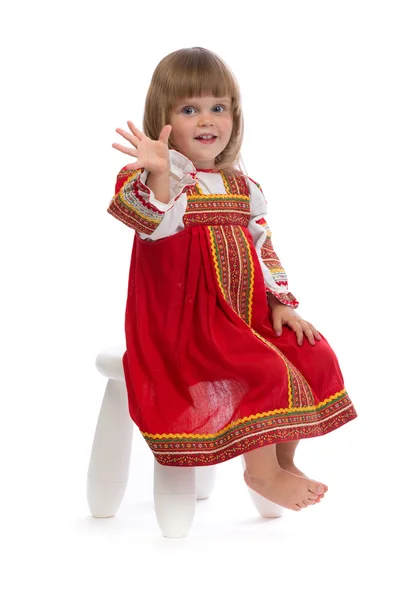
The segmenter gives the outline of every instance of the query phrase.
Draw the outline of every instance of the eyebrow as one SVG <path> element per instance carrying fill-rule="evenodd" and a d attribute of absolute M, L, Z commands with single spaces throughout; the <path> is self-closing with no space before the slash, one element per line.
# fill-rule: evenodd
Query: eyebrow
<path fill-rule="evenodd" d="M 193 98 L 187 98 L 183 100 L 184 101 L 178 103 L 177 106 L 180 106 L 188 104 L 195 104 L 197 99 L 196 100 Z M 225 97 L 221 98 L 215 98 L 215 104 L 222 102 L 229 104 L 231 103 L 231 101 L 230 97 Z"/>

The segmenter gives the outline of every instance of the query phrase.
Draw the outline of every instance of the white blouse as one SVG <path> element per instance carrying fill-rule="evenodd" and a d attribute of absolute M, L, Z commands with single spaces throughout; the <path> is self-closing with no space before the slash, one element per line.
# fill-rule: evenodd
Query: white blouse
<path fill-rule="evenodd" d="M 137 201 L 140 200 L 142 213 L 144 209 L 148 218 L 152 205 L 157 210 L 157 214 L 163 213 L 162 217 L 158 216 L 159 223 L 150 234 L 136 229 L 137 236 L 150 241 L 155 241 L 175 234 L 184 229 L 183 217 L 187 206 L 187 195 L 186 190 L 198 182 L 204 194 L 227 194 L 222 177 L 219 172 L 212 173 L 198 170 L 188 158 L 175 150 L 169 149 L 170 163 L 170 200 L 167 204 L 157 200 L 153 192 L 146 184 L 149 171 L 145 169 L 136 172 L 137 176 L 129 179 L 112 199 L 108 208 L 108 212 L 129 226 L 135 227 L 121 217 L 120 211 L 115 210 L 115 204 L 119 195 L 123 192 L 124 205 L 129 207 L 133 211 L 138 210 Z M 251 233 L 262 271 L 267 291 L 269 291 L 283 303 L 296 308 L 299 303 L 289 291 L 286 274 L 278 258 L 272 249 L 271 238 L 271 231 L 267 223 L 267 202 L 261 190 L 256 183 L 243 173 L 246 178 L 250 193 L 250 219 L 248 228 Z M 275 257 L 274 267 L 271 271 L 262 258 L 261 250 L 264 244 L 268 244 L 270 254 Z M 126 166 L 119 172 L 126 173 Z"/>

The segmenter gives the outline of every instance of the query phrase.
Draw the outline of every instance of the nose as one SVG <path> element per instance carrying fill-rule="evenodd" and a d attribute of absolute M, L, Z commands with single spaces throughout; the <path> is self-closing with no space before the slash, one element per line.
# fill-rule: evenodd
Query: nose
<path fill-rule="evenodd" d="M 213 120 L 209 113 L 200 113 L 199 116 L 198 125 L 201 126 L 205 127 L 203 126 L 209 127 L 207 126 L 213 125 Z"/>

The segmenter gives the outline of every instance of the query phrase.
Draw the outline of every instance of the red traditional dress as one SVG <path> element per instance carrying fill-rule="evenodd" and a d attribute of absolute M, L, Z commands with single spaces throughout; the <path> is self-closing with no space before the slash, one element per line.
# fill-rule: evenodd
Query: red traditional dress
<path fill-rule="evenodd" d="M 299 347 L 294 331 L 285 326 L 278 339 L 273 331 L 267 297 L 268 290 L 284 304 L 297 308 L 298 302 L 288 290 L 287 277 L 271 244 L 271 233 L 266 220 L 267 205 L 260 186 L 243 174 L 230 176 L 222 171 L 197 170 L 187 157 L 170 149 L 170 203 L 160 203 L 146 184 L 148 171 L 122 169 L 117 176 L 115 192 L 107 211 L 135 231 L 129 276 L 125 321 L 126 349 L 123 360 L 130 415 L 159 463 L 170 466 L 202 466 L 216 464 L 265 445 L 322 435 L 339 427 L 358 416 L 346 391 L 336 355 L 324 337 L 313 346 L 306 341 Z"/>

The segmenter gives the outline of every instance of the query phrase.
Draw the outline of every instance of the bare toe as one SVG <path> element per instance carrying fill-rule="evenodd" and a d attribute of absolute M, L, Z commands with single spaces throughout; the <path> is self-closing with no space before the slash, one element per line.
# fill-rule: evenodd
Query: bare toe
<path fill-rule="evenodd" d="M 302 503 L 304 508 L 305 507 L 315 504 L 314 503 L 316 502 L 313 500 L 305 499 L 305 501 L 304 499 Z"/>
<path fill-rule="evenodd" d="M 307 498 L 308 501 L 312 504 L 319 502 L 320 502 L 321 498 L 320 496 L 315 497 L 314 495 L 309 494 L 309 496 Z"/>
<path fill-rule="evenodd" d="M 310 480 L 308 489 L 309 489 L 310 492 L 316 495 L 320 496 L 324 493 L 323 485 L 315 481 Z"/>
<path fill-rule="evenodd" d="M 308 490 L 307 497 L 308 499 L 316 501 L 316 500 L 321 498 L 321 496 L 312 492 L 309 488 Z"/>

